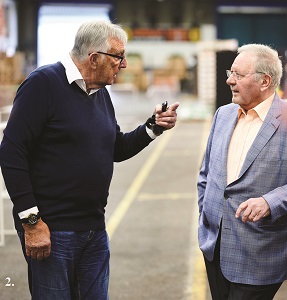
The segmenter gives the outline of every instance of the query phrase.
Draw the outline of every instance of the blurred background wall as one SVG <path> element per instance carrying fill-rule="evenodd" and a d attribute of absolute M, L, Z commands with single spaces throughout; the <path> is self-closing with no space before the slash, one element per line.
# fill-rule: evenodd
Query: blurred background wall
<path fill-rule="evenodd" d="M 193 96 L 202 101 L 213 103 L 217 106 L 224 104 L 230 96 L 229 88 L 225 83 L 226 78 L 225 69 L 230 67 L 235 56 L 237 47 L 246 43 L 266 43 L 277 49 L 282 57 L 284 68 L 286 68 L 287 42 L 286 36 L 287 20 L 287 5 L 286 0 L 184 0 L 123 0 L 103 1 L 87 0 L 83 1 L 67 0 L 0 0 L 0 82 L 1 90 L 0 105 L 7 104 L 10 91 L 14 92 L 16 86 L 36 67 L 43 64 L 55 62 L 71 49 L 74 35 L 80 23 L 90 18 L 108 18 L 114 22 L 119 23 L 127 30 L 129 37 L 127 48 L 128 68 L 120 73 L 114 88 L 123 89 L 131 89 L 150 94 L 167 89 L 175 93 L 181 93 Z M 287 98 L 286 69 L 278 92 L 282 97 Z"/>

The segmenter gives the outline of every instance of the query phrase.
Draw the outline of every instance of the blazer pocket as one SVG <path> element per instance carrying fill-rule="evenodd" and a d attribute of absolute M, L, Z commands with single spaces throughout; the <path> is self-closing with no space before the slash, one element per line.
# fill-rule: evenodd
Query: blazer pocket
<path fill-rule="evenodd" d="M 286 215 L 279 218 L 274 222 L 271 222 L 270 218 L 267 217 L 260 220 L 258 226 L 263 229 L 267 231 L 274 231 L 287 230 L 287 215 Z"/>

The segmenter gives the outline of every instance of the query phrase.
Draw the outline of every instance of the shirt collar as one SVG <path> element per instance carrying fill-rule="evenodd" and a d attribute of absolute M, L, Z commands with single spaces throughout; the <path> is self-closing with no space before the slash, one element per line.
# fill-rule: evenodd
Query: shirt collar
<path fill-rule="evenodd" d="M 86 85 L 80 72 L 73 61 L 70 55 L 71 54 L 67 54 L 61 61 L 61 62 L 65 68 L 67 79 L 70 85 L 71 84 L 74 82 L 84 91 L 86 92 Z M 89 94 L 90 95 L 95 92 L 99 90 L 97 89 L 92 89 Z"/>
<path fill-rule="evenodd" d="M 272 95 L 265 100 L 260 103 L 251 110 L 253 110 L 255 111 L 261 120 L 263 122 L 272 104 L 275 94 L 274 92 Z M 239 119 L 242 113 L 246 115 L 246 112 L 240 107 L 238 110 L 238 117 Z"/>

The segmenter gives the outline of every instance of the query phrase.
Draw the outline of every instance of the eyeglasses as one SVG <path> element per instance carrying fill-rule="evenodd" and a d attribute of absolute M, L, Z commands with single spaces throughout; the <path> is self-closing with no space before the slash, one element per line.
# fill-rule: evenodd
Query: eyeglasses
<path fill-rule="evenodd" d="M 107 55 L 118 59 L 120 63 L 120 66 L 125 58 L 125 56 L 122 56 L 114 54 L 104 52 L 98 51 L 96 53 Z M 90 55 L 94 52 L 87 54 Z"/>
<path fill-rule="evenodd" d="M 235 76 L 236 80 L 240 80 L 244 78 L 246 75 L 259 74 L 265 74 L 262 72 L 246 73 L 245 75 L 241 74 L 237 73 L 239 72 L 228 70 L 226 70 L 227 79 L 228 77 L 229 79 L 231 75 Z"/>

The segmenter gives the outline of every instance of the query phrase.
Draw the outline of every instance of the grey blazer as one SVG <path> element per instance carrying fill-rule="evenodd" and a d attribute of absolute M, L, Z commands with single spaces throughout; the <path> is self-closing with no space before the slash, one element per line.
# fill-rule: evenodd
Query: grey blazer
<path fill-rule="evenodd" d="M 227 156 L 230 139 L 237 121 L 237 114 L 239 106 L 233 103 L 220 107 L 215 114 L 202 167 L 200 171 L 198 182 L 199 225 L 198 232 L 199 245 L 204 255 L 211 262 L 213 258 L 215 245 L 219 234 L 220 225 L 222 225 L 220 262 L 223 274 L 230 282 L 258 285 L 272 284 L 284 281 L 287 277 L 287 103 L 276 94 L 270 109 L 251 147 L 248 152 L 238 179 L 227 186 Z M 235 219 L 235 213 L 239 205 L 247 199 L 263 196 L 270 206 L 271 214 L 255 223 L 250 222 L 244 223 L 239 219 Z"/>

